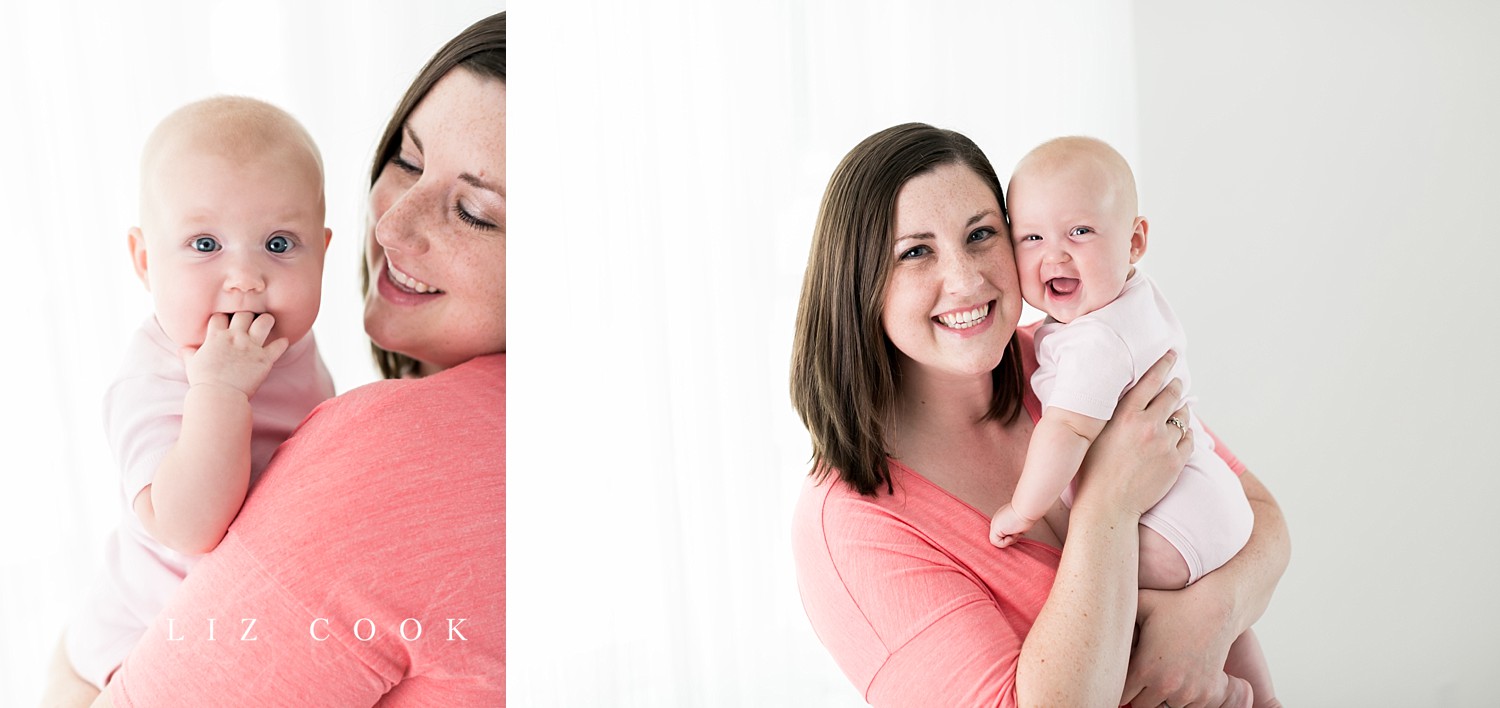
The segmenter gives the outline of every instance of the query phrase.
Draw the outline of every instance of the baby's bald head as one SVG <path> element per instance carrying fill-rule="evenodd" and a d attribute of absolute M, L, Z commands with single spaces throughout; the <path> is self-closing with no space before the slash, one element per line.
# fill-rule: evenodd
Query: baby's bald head
<path fill-rule="evenodd" d="M 145 219 L 153 207 L 155 192 L 162 187 L 160 176 L 185 154 L 210 155 L 234 164 L 258 160 L 279 161 L 288 172 L 314 179 L 318 187 L 318 201 L 322 204 L 323 171 L 321 157 L 315 143 L 301 124 L 285 111 L 263 101 L 239 96 L 216 96 L 190 103 L 174 111 L 161 121 L 147 139 L 141 162 L 141 217 Z"/>
<path fill-rule="evenodd" d="M 1133 173 L 1127 161 L 1110 145 L 1095 138 L 1080 136 L 1068 136 L 1047 141 L 1026 154 L 1015 168 L 1008 191 L 1015 197 L 1014 191 L 1018 189 L 1025 193 L 1028 181 L 1044 177 L 1066 179 L 1108 201 L 1110 210 L 1128 214 L 1132 217 L 1138 214 L 1138 197 Z"/>

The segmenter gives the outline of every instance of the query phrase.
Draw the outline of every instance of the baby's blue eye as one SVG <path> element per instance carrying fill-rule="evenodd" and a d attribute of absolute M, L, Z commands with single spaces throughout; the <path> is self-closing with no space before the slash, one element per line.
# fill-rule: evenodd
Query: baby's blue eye
<path fill-rule="evenodd" d="M 1072 230 L 1070 235 L 1077 237 L 1078 236 L 1082 236 L 1092 232 L 1093 231 L 1091 228 L 1084 226 L 1079 226 L 1081 227 L 1076 227 Z"/>
<path fill-rule="evenodd" d="M 292 248 L 292 243 L 286 236 L 277 235 L 268 240 L 266 244 L 267 250 L 273 253 L 280 254 L 284 254 Z"/>
<path fill-rule="evenodd" d="M 192 243 L 192 248 L 196 251 L 202 253 L 209 253 L 220 250 L 221 246 L 214 238 L 206 236 L 201 236 L 194 239 Z"/>

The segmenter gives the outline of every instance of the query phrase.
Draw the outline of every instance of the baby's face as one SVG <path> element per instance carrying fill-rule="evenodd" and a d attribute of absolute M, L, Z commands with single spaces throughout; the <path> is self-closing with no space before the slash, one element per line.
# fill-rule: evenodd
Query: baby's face
<path fill-rule="evenodd" d="M 1132 205 L 1121 203 L 1120 192 L 1106 175 L 1097 170 L 1071 165 L 1055 169 L 1030 169 L 1012 178 L 1009 202 L 1013 240 L 1023 295 L 1028 303 L 1065 323 L 1103 307 L 1118 297 L 1145 245 L 1144 222 L 1136 217 Z"/>
<path fill-rule="evenodd" d="M 141 230 L 132 232 L 132 252 L 137 270 L 153 297 L 157 318 L 168 337 L 181 346 L 200 346 L 211 314 L 242 312 L 271 313 L 276 320 L 268 341 L 284 337 L 294 344 L 308 332 L 319 310 L 324 256 L 331 233 L 325 229 L 321 177 L 310 156 L 279 149 L 246 159 L 233 160 L 209 153 L 184 149 L 161 161 L 162 167 L 153 177 L 143 208 Z"/>

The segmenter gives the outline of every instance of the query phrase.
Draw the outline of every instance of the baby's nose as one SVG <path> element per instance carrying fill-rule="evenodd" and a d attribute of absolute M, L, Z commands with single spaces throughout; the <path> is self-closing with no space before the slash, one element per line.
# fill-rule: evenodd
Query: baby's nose
<path fill-rule="evenodd" d="M 257 292 L 265 288 L 264 278 L 258 269 L 242 264 L 234 264 L 225 272 L 224 285 L 226 291 Z"/>

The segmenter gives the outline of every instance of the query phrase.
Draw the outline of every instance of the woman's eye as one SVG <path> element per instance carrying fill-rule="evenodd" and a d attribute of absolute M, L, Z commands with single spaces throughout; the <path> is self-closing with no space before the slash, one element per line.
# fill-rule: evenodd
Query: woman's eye
<path fill-rule="evenodd" d="M 266 248 L 270 252 L 278 254 L 283 254 L 291 250 L 293 245 L 290 239 L 284 236 L 276 235 L 267 241 Z"/>
<path fill-rule="evenodd" d="M 1085 235 L 1094 232 L 1090 227 L 1081 226 L 1073 228 L 1070 232 L 1070 235 L 1076 237 Z"/>
<path fill-rule="evenodd" d="M 390 163 L 402 171 L 415 176 L 420 176 L 422 173 L 422 169 L 416 165 L 414 161 L 407 159 L 398 153 L 390 158 Z"/>
<path fill-rule="evenodd" d="M 898 257 L 898 260 L 905 260 L 918 257 L 928 253 L 932 250 L 926 245 L 918 245 L 901 252 Z"/>
<path fill-rule="evenodd" d="M 220 250 L 221 246 L 214 238 L 206 236 L 201 236 L 194 239 L 191 245 L 194 250 L 201 253 L 209 253 Z"/>
<path fill-rule="evenodd" d="M 462 221 L 480 230 L 491 230 L 498 227 L 494 224 L 473 215 L 469 212 L 460 204 L 455 204 L 453 210 L 456 216 Z"/>
<path fill-rule="evenodd" d="M 995 229 L 984 227 L 976 230 L 970 234 L 968 239 L 970 243 L 985 240 L 995 235 L 996 233 Z"/>

